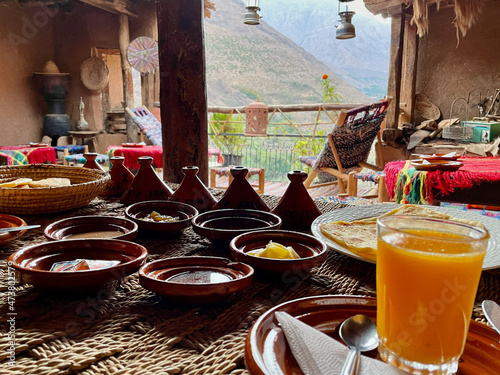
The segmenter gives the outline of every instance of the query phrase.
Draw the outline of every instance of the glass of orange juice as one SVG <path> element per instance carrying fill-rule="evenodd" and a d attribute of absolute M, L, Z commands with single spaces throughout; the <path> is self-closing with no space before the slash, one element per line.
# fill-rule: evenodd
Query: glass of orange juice
<path fill-rule="evenodd" d="M 482 265 L 488 244 L 489 234 L 485 229 L 458 222 L 414 216 L 388 216 L 377 219 L 378 243 L 376 265 L 377 305 L 377 324 L 380 341 L 379 352 L 382 359 L 390 364 L 414 374 L 452 374 L 457 371 L 459 359 L 464 349 L 476 293 L 482 269 Z"/>

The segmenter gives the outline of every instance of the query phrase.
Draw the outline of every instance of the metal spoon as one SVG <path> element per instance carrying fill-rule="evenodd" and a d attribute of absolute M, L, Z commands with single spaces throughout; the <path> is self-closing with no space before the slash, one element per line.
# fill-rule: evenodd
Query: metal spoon
<path fill-rule="evenodd" d="M 341 375 L 353 375 L 359 373 L 360 361 L 360 352 L 372 350 L 378 346 L 379 340 L 375 324 L 365 315 L 358 314 L 344 321 L 340 327 L 339 335 L 350 349 L 343 367 L 341 371 Z"/>
<path fill-rule="evenodd" d="M 12 227 L 0 228 L 0 234 L 2 233 L 18 231 L 23 231 L 29 229 L 39 228 L 41 226 L 39 225 L 28 225 L 26 226 Z"/>

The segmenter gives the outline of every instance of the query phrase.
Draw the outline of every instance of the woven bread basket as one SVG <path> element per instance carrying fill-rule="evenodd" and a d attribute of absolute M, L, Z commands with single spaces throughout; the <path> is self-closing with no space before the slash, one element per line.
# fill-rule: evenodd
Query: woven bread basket
<path fill-rule="evenodd" d="M 0 212 L 12 214 L 22 214 L 31 215 L 66 211 L 84 206 L 101 194 L 110 178 L 109 174 L 100 172 L 96 170 L 80 167 L 75 167 L 39 164 L 40 165 L 6 166 L 0 167 L 0 184 L 20 178 L 30 178 L 35 181 L 47 178 L 68 178 L 71 182 L 70 186 L 22 189 L 12 188 L 0 188 Z"/>

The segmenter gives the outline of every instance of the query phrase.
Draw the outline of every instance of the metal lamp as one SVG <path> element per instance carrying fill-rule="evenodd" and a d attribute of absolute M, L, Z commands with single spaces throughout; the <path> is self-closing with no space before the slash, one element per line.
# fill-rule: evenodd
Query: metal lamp
<path fill-rule="evenodd" d="M 352 16 L 356 13 L 352 11 L 339 12 L 340 20 L 340 24 L 335 27 L 337 27 L 336 34 L 336 39 L 348 39 L 356 37 L 355 30 L 355 26 L 351 23 L 352 19 Z"/>
<path fill-rule="evenodd" d="M 244 17 L 244 23 L 248 25 L 259 25 L 260 23 L 260 15 L 256 11 L 260 11 L 259 2 L 259 0 L 247 0 L 246 10 L 247 10 Z"/>

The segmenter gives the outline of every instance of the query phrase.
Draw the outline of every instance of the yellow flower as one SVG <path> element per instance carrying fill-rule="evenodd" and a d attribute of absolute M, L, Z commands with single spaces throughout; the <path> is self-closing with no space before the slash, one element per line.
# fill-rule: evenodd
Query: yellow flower
<path fill-rule="evenodd" d="M 330 77 L 326 74 L 323 74 L 322 77 L 322 79 L 326 80 L 327 79 Z"/>

